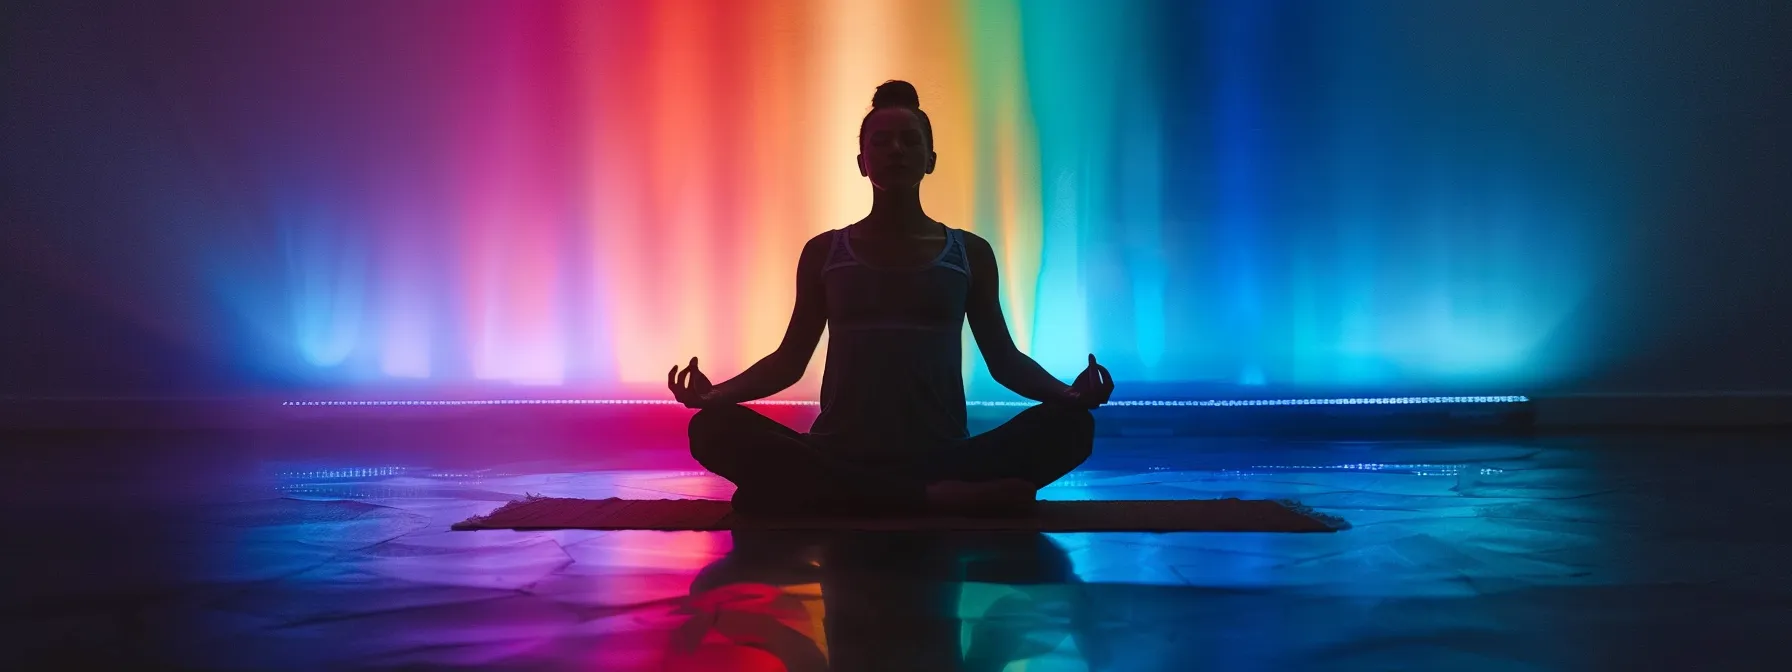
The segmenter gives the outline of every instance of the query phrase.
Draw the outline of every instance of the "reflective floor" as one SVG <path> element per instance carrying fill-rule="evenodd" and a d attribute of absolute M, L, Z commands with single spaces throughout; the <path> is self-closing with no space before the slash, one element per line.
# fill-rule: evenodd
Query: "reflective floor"
<path fill-rule="evenodd" d="M 1087 467 L 1043 492 L 1045 499 L 1246 497 L 1292 498 L 1353 523 L 1336 534 L 763 534 L 628 532 L 449 532 L 448 525 L 528 493 L 566 497 L 726 497 L 730 489 L 679 454 L 674 433 L 617 446 L 613 436 L 585 431 L 538 436 L 382 438 L 377 447 L 351 434 L 286 442 L 219 436 L 6 438 L 8 534 L 5 669 L 409 670 L 414 669 L 579 670 L 1247 670 L 1765 669 L 1785 663 L 1792 620 L 1792 458 L 1784 437 L 1614 437 L 1481 442 L 1347 443 L 1104 437 Z"/>

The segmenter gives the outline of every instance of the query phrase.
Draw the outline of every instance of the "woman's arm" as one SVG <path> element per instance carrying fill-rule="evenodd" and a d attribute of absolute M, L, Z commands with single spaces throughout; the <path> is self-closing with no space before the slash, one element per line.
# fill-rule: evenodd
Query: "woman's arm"
<path fill-rule="evenodd" d="M 967 308 L 967 318 L 978 346 L 995 381 L 1024 397 L 1041 402 L 1067 401 L 1071 387 L 1054 377 L 1029 356 L 1019 350 L 1013 341 L 1000 305 L 999 272 L 992 246 L 979 236 L 965 232 L 972 282 Z"/>
<path fill-rule="evenodd" d="M 798 262 L 795 305 L 784 337 L 777 349 L 738 375 L 716 386 L 706 398 L 705 404 L 736 404 L 763 398 L 789 388 L 801 379 L 818 344 L 827 320 L 825 298 L 821 284 L 821 272 L 831 241 L 829 234 L 821 234 L 809 240 L 802 251 Z"/>

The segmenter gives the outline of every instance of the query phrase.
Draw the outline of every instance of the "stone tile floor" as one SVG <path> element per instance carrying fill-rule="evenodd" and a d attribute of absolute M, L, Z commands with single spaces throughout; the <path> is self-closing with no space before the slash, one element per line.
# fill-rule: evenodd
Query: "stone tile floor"
<path fill-rule="evenodd" d="M 1046 499 L 1239 497 L 1294 498 L 1354 525 L 1337 534 L 762 534 L 569 531 L 449 532 L 448 525 L 527 493 L 579 497 L 727 497 L 730 486 L 698 470 L 673 444 L 593 454 L 589 438 L 540 437 L 530 450 L 468 448 L 442 436 L 410 448 L 358 451 L 351 436 L 329 445 L 247 446 L 230 437 L 116 437 L 102 441 L 8 439 L 5 497 L 10 519 L 3 669 L 450 670 L 930 670 L 1434 670 L 1777 669 L 1792 657 L 1792 455 L 1783 436 L 1677 436 L 1467 441 L 1342 442 L 1175 438 L 1104 438 L 1086 467 L 1042 492 Z"/>

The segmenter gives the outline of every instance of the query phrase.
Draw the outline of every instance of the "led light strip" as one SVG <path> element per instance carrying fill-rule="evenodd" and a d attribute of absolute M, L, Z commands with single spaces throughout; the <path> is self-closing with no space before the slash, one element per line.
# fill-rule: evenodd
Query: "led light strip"
<path fill-rule="evenodd" d="M 1530 402 L 1529 398 L 1521 395 L 1502 396 L 1446 396 L 1224 400 L 1119 400 L 1107 402 L 1107 406 L 1128 407 L 1232 407 L 1458 404 L 1505 404 Z M 679 406 L 679 402 L 672 400 L 610 399 L 482 399 L 478 400 L 348 400 L 284 401 L 281 406 L 298 407 L 350 407 L 562 405 L 651 406 Z M 1037 404 L 1030 401 L 969 401 L 966 406 L 981 407 L 1029 407 Z M 761 400 L 746 403 L 750 405 L 775 406 L 818 406 L 818 401 L 782 400 Z"/>

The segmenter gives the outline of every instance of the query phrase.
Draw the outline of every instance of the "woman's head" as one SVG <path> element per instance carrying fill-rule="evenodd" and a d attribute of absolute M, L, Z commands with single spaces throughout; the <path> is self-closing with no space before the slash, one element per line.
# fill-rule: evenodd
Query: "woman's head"
<path fill-rule="evenodd" d="M 890 80 L 878 87 L 872 101 L 872 109 L 861 122 L 858 164 L 862 175 L 868 176 L 878 188 L 889 189 L 917 186 L 925 175 L 932 173 L 937 157 L 932 148 L 933 137 L 930 121 L 919 105 L 918 94 L 913 86 L 906 81 Z"/>

